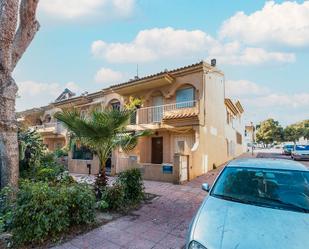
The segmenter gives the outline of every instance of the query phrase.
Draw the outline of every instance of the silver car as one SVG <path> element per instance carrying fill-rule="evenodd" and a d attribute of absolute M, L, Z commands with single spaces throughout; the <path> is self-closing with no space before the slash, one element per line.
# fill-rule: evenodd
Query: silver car
<path fill-rule="evenodd" d="M 295 145 L 294 149 L 291 153 L 291 155 L 292 159 L 297 160 L 308 160 L 309 158 L 309 145 Z"/>
<path fill-rule="evenodd" d="M 188 249 L 309 249 L 309 170 L 303 165 L 295 161 L 272 159 L 241 159 L 230 162 L 220 174 L 211 189 L 208 184 L 203 184 L 202 188 L 210 194 L 205 199 L 190 226 L 186 247 Z"/>

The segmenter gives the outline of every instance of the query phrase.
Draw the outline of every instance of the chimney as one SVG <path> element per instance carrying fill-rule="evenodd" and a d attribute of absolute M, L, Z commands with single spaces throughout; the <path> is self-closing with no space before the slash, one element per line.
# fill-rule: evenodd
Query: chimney
<path fill-rule="evenodd" d="M 212 67 L 216 67 L 216 59 L 211 59 L 211 65 Z"/>

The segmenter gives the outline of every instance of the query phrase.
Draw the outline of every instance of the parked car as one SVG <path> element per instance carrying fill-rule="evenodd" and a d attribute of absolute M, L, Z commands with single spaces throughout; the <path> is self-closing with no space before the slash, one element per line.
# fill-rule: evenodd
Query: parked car
<path fill-rule="evenodd" d="M 287 155 L 291 155 L 292 150 L 293 152 L 294 146 L 293 144 L 286 144 L 283 146 L 283 150 L 282 154 Z"/>
<path fill-rule="evenodd" d="M 291 154 L 292 159 L 297 160 L 308 160 L 309 158 L 309 145 L 295 145 L 294 149 Z"/>
<path fill-rule="evenodd" d="M 207 183 L 202 185 L 202 189 L 209 192 L 198 211 L 190 226 L 186 245 L 186 249 L 228 249 L 232 248 L 243 249 L 291 249 L 302 249 L 309 248 L 309 169 L 297 162 L 279 159 L 241 159 L 230 162 L 220 174 L 211 189 Z"/>

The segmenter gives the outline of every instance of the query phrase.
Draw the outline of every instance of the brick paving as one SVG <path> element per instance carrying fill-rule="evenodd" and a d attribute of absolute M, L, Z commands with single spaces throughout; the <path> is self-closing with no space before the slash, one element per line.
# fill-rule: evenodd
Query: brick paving
<path fill-rule="evenodd" d="M 223 165 L 217 169 L 209 172 L 184 185 L 175 185 L 168 183 L 149 181 L 145 181 L 146 192 L 158 195 L 151 203 L 143 206 L 138 210 L 127 216 L 118 219 L 82 235 L 78 236 L 72 240 L 53 249 L 90 249 L 94 248 L 99 249 L 116 249 L 120 248 L 125 249 L 176 249 L 184 247 L 186 234 L 191 220 L 207 193 L 201 190 L 201 184 L 206 182 L 212 184 L 216 177 L 223 167 Z M 244 156 L 249 157 L 249 155 Z"/>
<path fill-rule="evenodd" d="M 206 194 L 200 187 L 181 185 L 175 185 L 168 183 L 149 181 L 145 181 L 146 192 L 152 193 L 158 195 L 150 204 L 146 204 L 138 210 L 127 216 L 118 219 L 89 232 L 83 235 L 78 236 L 72 240 L 55 248 L 56 249 L 62 249 L 66 248 L 73 249 L 89 249 L 93 248 L 116 249 L 120 248 L 133 249 L 145 249 L 149 248 L 162 249 L 182 248 L 185 244 L 185 238 L 188 227 L 191 220 L 206 195 Z"/>

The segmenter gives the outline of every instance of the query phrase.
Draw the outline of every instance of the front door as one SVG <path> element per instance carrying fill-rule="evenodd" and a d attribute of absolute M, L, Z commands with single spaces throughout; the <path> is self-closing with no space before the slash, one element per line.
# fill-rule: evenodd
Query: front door
<path fill-rule="evenodd" d="M 153 137 L 152 140 L 152 160 L 151 162 L 155 164 L 161 164 L 163 161 L 163 137 Z"/>

